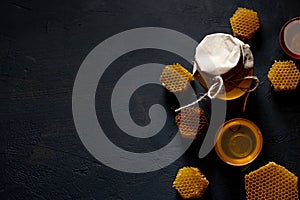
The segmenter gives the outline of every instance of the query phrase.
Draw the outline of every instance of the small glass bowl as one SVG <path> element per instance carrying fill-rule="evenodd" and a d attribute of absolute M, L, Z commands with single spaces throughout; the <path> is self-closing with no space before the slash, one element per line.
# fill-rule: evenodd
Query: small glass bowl
<path fill-rule="evenodd" d="M 296 17 L 292 19 L 291 19 L 285 23 L 281 29 L 279 38 L 281 47 L 285 53 L 291 57 L 296 59 L 300 59 L 300 17 Z"/>
<path fill-rule="evenodd" d="M 243 166 L 252 162 L 259 154 L 262 148 L 263 140 L 262 135 L 259 128 L 252 122 L 248 120 L 241 118 L 237 118 L 225 122 L 223 126 L 219 129 L 216 142 L 215 149 L 217 154 L 220 158 L 222 160 L 226 163 L 235 166 Z"/>

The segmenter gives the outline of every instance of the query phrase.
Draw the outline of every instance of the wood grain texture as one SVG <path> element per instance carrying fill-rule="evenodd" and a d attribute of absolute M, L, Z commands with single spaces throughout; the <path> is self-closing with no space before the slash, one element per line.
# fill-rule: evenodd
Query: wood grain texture
<path fill-rule="evenodd" d="M 235 0 L 226 1 L 212 0 L 176 0 L 144 1 L 130 0 L 126 1 L 92 0 L 56 0 L 52 1 L 38 0 L 1 1 L 0 10 L 0 166 L 0 199 L 86 199 L 119 200 L 159 199 L 170 200 L 181 199 L 171 186 L 178 169 L 184 166 L 198 166 L 211 183 L 202 199 L 223 200 L 245 199 L 244 175 L 271 161 L 284 166 L 299 177 L 300 173 L 300 88 L 293 92 L 279 94 L 272 91 L 266 75 L 274 60 L 290 59 L 280 48 L 278 37 L 281 26 L 289 19 L 299 15 L 300 0 L 261 1 Z M 250 43 L 255 59 L 255 74 L 261 79 L 261 85 L 249 98 L 246 112 L 242 113 L 243 98 L 228 102 L 228 111 L 227 118 L 242 117 L 252 120 L 260 127 L 264 138 L 263 149 L 258 158 L 247 168 L 232 167 L 223 163 L 213 150 L 208 156 L 201 160 L 197 158 L 200 142 L 195 142 L 182 157 L 169 166 L 156 172 L 141 174 L 129 174 L 113 170 L 100 163 L 90 155 L 80 141 L 73 122 L 72 111 L 72 88 L 78 70 L 83 60 L 94 47 L 107 38 L 122 31 L 138 27 L 152 26 L 169 28 L 182 32 L 199 41 L 207 34 L 217 32 L 231 33 L 229 19 L 238 7 L 245 7 L 257 11 L 261 22 L 261 28 Z M 165 145 L 177 129 L 173 110 L 177 105 L 175 97 L 165 91 L 162 87 L 150 85 L 141 88 L 135 92 L 130 102 L 133 120 L 138 124 L 143 125 L 149 123 L 148 109 L 151 105 L 158 103 L 166 107 L 168 117 L 166 126 L 158 135 L 149 140 L 140 141 L 127 136 L 116 126 L 109 109 L 110 97 L 114 84 L 125 72 L 137 65 L 149 62 L 157 62 L 165 64 L 180 63 L 191 71 L 191 66 L 181 58 L 163 51 L 150 50 L 149 52 L 141 51 L 132 52 L 113 63 L 105 73 L 99 84 L 102 94 L 96 96 L 96 114 L 104 113 L 99 120 L 112 141 L 129 150 L 140 152 L 147 152 Z M 195 83 L 197 90 L 201 91 L 199 84 Z M 299 68 L 300 62 L 295 61 Z"/>

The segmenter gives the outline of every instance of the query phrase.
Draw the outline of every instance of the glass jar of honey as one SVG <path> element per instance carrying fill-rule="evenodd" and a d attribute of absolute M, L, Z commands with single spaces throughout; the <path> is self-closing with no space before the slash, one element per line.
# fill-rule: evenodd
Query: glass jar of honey
<path fill-rule="evenodd" d="M 244 94 L 245 92 L 249 90 L 253 79 L 246 79 L 245 77 L 253 76 L 254 72 L 254 59 L 251 51 L 249 45 L 245 44 L 240 40 L 228 34 L 220 33 L 214 33 L 216 34 L 207 35 L 199 44 L 196 49 L 195 61 L 193 73 L 204 89 L 208 90 L 211 85 L 210 84 L 211 80 L 216 76 L 221 76 L 223 80 L 225 90 L 217 95 L 218 98 L 225 100 L 230 100 L 238 98 Z"/>

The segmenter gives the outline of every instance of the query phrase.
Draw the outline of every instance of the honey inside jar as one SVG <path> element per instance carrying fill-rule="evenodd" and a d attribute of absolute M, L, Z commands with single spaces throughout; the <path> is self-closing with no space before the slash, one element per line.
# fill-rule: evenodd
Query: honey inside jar
<path fill-rule="evenodd" d="M 194 67 L 193 74 L 200 83 L 204 89 L 208 91 L 212 88 L 213 82 L 216 77 L 222 78 L 222 81 L 224 85 L 224 90 L 219 90 L 215 97 L 225 100 L 230 100 L 238 98 L 243 95 L 247 91 L 249 91 L 253 79 L 245 77 L 253 77 L 254 69 L 254 60 L 253 55 L 250 49 L 250 46 L 232 35 L 221 33 L 214 33 L 204 37 L 196 48 Z"/>
<path fill-rule="evenodd" d="M 280 44 L 283 50 L 290 56 L 297 59 L 300 59 L 300 17 L 298 17 L 288 21 L 283 27 L 280 32 Z"/>
<path fill-rule="evenodd" d="M 218 155 L 223 161 L 229 164 L 237 166 L 241 166 L 249 163 L 253 161 L 258 155 L 262 147 L 262 136 L 257 126 L 250 121 L 242 118 L 237 118 L 239 119 L 234 119 L 227 122 L 224 125 L 219 131 L 217 140 L 215 148 Z"/>
<path fill-rule="evenodd" d="M 219 99 L 226 100 L 232 100 L 241 97 L 251 85 L 253 81 L 252 79 L 243 79 L 243 77 L 250 76 L 251 76 L 255 73 L 253 68 L 248 69 L 244 69 L 242 65 L 236 67 L 228 72 L 222 75 L 222 77 L 224 81 L 225 93 L 222 94 L 222 93 L 217 96 Z M 196 73 L 195 76 L 200 83 L 203 88 L 207 90 L 208 90 L 208 88 L 204 80 L 199 73 Z"/>

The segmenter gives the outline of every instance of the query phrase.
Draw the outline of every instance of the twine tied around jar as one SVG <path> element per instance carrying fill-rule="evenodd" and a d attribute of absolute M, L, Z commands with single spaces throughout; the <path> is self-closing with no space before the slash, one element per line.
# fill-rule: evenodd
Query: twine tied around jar
<path fill-rule="evenodd" d="M 212 84 L 209 88 L 207 92 L 200 97 L 195 101 L 179 108 L 174 111 L 177 112 L 178 112 L 188 107 L 192 106 L 206 98 L 204 97 L 209 97 L 209 99 L 213 99 L 217 97 L 224 89 L 224 82 L 222 77 L 218 75 L 219 76 L 215 76 L 212 80 Z M 249 79 L 255 80 L 256 82 L 254 87 L 252 88 L 242 88 L 237 86 L 239 85 L 236 85 L 236 87 L 247 93 L 245 98 L 243 108 L 243 112 L 245 111 L 248 98 L 251 92 L 255 91 L 258 87 L 260 83 L 260 82 L 257 76 L 245 76 L 247 77 L 240 78 L 234 81 L 239 81 Z"/>

